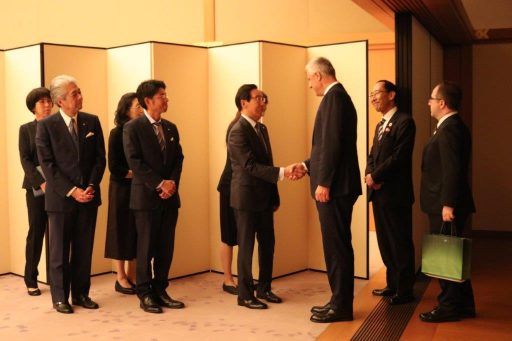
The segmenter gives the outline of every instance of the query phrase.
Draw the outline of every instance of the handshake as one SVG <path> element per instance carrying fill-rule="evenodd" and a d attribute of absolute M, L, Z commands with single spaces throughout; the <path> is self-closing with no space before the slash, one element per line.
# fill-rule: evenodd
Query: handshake
<path fill-rule="evenodd" d="M 301 163 L 293 163 L 295 164 L 288 165 L 284 170 L 284 175 L 287 179 L 292 180 L 298 180 L 302 178 L 307 172 L 306 167 Z"/>

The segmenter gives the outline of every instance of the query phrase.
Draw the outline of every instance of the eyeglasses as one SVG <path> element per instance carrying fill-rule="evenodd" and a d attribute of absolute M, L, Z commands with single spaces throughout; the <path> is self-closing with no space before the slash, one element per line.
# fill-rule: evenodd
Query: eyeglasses
<path fill-rule="evenodd" d="M 429 101 L 434 100 L 438 100 L 436 101 L 444 100 L 441 98 L 437 98 L 429 97 L 428 101 L 429 99 Z"/>
<path fill-rule="evenodd" d="M 378 91 L 371 92 L 368 97 L 371 98 L 375 96 L 380 93 L 387 93 L 387 91 L 383 90 L 376 90 Z"/>
<path fill-rule="evenodd" d="M 254 99 L 259 102 L 263 103 L 267 103 L 267 98 L 263 96 L 253 96 L 255 97 L 251 97 L 251 99 Z"/>

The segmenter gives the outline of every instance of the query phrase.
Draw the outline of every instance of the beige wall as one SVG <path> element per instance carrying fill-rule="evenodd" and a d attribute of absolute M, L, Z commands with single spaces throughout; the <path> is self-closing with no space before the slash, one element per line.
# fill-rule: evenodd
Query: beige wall
<path fill-rule="evenodd" d="M 367 119 L 368 115 L 367 108 L 367 89 L 368 85 L 367 66 L 367 41 L 308 48 L 308 60 L 321 56 L 329 58 L 336 70 L 338 80 L 342 83 L 352 99 L 358 113 L 358 133 L 357 146 L 360 170 L 363 175 L 367 156 Z M 368 233 L 366 188 L 363 183 L 361 175 L 361 182 L 363 193 L 358 199 L 354 206 L 352 220 L 352 241 L 354 249 L 355 265 L 355 275 L 364 278 L 368 276 Z M 311 199 L 309 211 L 309 238 L 310 242 L 309 255 L 309 268 L 325 270 L 318 217 L 314 203 Z M 312 135 L 314 120 L 321 97 L 316 96 L 312 91 L 308 90 L 307 106 L 308 110 L 308 141 Z"/>
<path fill-rule="evenodd" d="M 305 157 L 310 139 L 307 134 L 306 89 L 306 81 L 303 70 L 306 60 L 306 48 L 267 43 L 261 43 L 261 89 L 266 92 L 269 97 L 269 105 L 263 121 L 267 126 L 272 144 L 274 162 L 275 166 L 285 166 L 294 162 L 302 161 Z M 275 247 L 274 276 L 285 274 L 301 270 L 308 267 L 308 223 L 309 185 L 306 177 L 305 180 L 293 182 L 285 180 L 278 183 L 281 203 L 279 210 L 274 214 L 276 243 Z"/>
<path fill-rule="evenodd" d="M 421 172 L 421 159 L 423 148 L 433 131 L 432 126 L 436 124 L 430 117 L 430 110 L 427 104 L 433 86 L 441 81 L 443 72 L 442 65 L 442 58 L 443 54 L 441 46 L 437 42 L 421 25 L 420 23 L 413 18 L 412 33 L 412 40 L 413 44 L 412 51 L 413 66 L 412 95 L 412 113 L 416 126 L 416 137 L 413 155 L 413 176 L 414 192 L 416 200 L 413 209 L 413 238 L 415 246 L 416 262 L 417 269 L 421 262 L 421 246 L 423 235 L 429 231 L 428 218 L 420 209 L 419 201 Z"/>
<path fill-rule="evenodd" d="M 473 122 L 472 126 L 473 148 L 472 164 L 473 192 L 475 200 L 476 212 L 473 217 L 473 230 L 512 231 L 512 215 L 508 214 L 512 205 L 512 182 L 509 174 L 512 167 L 512 160 L 509 143 L 510 131 L 512 124 L 512 117 L 508 100 L 510 96 L 510 81 L 512 77 L 512 44 L 496 44 L 474 45 L 473 50 Z"/>
<path fill-rule="evenodd" d="M 10 246 L 9 211 L 9 197 L 3 194 L 0 198 L 0 234 L 3 236 L 0 239 L 0 274 L 2 274 L 10 271 Z M 5 52 L 1 51 L 0 54 L 0 164 L 3 165 L 7 165 L 7 140 L 6 135 L 7 127 L 6 123 L 7 123 L 5 87 Z M 8 182 L 8 176 L 7 167 L 1 166 L 0 169 L 0 187 L 6 189 Z"/>
<path fill-rule="evenodd" d="M 209 248 L 210 238 L 209 234 L 208 195 L 210 186 L 208 177 L 209 169 L 208 156 L 209 152 L 208 133 L 208 54 L 207 48 L 160 44 L 153 44 L 153 78 L 165 80 L 169 100 L 169 108 L 164 117 L 177 125 L 185 158 L 179 188 L 181 203 L 176 231 L 175 248 L 171 271 L 171 277 L 186 275 L 210 269 Z"/>
<path fill-rule="evenodd" d="M 7 225 L 10 231 L 9 240 L 11 248 L 10 257 L 10 271 L 22 275 L 24 271 L 25 259 L 25 242 L 28 230 L 28 221 L 25 197 L 25 190 L 21 188 L 24 173 L 20 161 L 18 145 L 19 126 L 35 119 L 34 115 L 26 108 L 25 99 L 29 91 L 41 85 L 41 72 L 40 45 L 30 47 L 12 50 L 5 53 L 5 80 L 6 84 L 5 93 L 6 99 L 5 103 L 6 117 L 5 128 L 7 159 L 7 196 L 9 200 L 8 211 L 9 222 Z M 41 274 L 40 279 L 46 281 L 44 249 L 39 268 Z"/>
<path fill-rule="evenodd" d="M 213 0 L 153 0 L 147 3 L 142 3 L 136 0 L 91 0 L 71 5 L 67 3 L 50 0 L 20 0 L 16 1 L 2 1 L 2 10 L 0 14 L 0 32 L 16 32 L 16 34 L 3 34 L 0 40 L 0 48 L 9 48 L 44 42 L 89 46 L 110 47 L 149 41 L 168 41 L 188 43 L 204 41 L 207 30 L 205 17 L 208 13 L 208 5 Z"/>
<path fill-rule="evenodd" d="M 249 4 L 245 2 L 236 0 L 215 0 L 215 40 L 229 43 L 256 40 L 268 40 L 303 45 L 335 43 L 342 41 L 350 41 L 356 39 L 368 39 L 354 36 L 354 27 L 361 27 L 360 32 L 389 33 L 389 29 L 366 13 L 357 5 L 350 1 L 330 0 L 313 1 L 307 0 L 261 0 Z"/>
<path fill-rule="evenodd" d="M 44 45 L 44 69 L 45 85 L 49 87 L 51 80 L 56 76 L 62 74 L 67 74 L 76 78 L 84 98 L 82 111 L 94 114 L 99 117 L 105 139 L 108 139 L 108 130 L 109 124 L 107 102 L 107 51 L 103 49 L 50 45 Z M 110 262 L 103 257 L 104 253 L 106 230 L 106 224 L 108 201 L 108 178 L 105 174 L 101 183 L 102 201 L 102 205 L 99 207 L 96 228 L 93 252 L 93 258 L 92 273 L 95 274 L 112 270 Z"/>

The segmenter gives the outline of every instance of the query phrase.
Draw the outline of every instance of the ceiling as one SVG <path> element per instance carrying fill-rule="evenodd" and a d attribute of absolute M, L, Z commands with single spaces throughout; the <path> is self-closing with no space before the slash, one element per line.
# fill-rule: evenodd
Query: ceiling
<path fill-rule="evenodd" d="M 512 42 L 512 0 L 507 0 L 352 0 L 373 15 L 389 27 L 392 23 L 394 13 L 405 12 L 412 13 L 443 45 L 452 45 L 495 42 Z"/>

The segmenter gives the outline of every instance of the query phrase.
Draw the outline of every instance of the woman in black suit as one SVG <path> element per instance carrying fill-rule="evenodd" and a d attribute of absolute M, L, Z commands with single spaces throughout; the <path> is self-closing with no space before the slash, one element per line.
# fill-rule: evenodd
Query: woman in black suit
<path fill-rule="evenodd" d="M 238 288 L 234 281 L 231 269 L 232 268 L 233 248 L 237 243 L 237 228 L 233 210 L 230 205 L 230 190 L 232 174 L 232 170 L 229 155 L 227 155 L 225 166 L 218 184 L 220 211 L 221 239 L 222 243 L 220 253 L 221 263 L 224 273 L 224 280 L 222 288 L 226 292 L 234 295 L 238 295 Z M 240 107 L 239 107 L 234 119 L 229 124 L 226 134 L 226 143 L 231 129 L 241 116 Z M 268 102 L 268 96 L 263 92 L 264 102 L 263 115 L 266 110 Z M 234 103 L 240 102 L 237 98 Z"/>
<path fill-rule="evenodd" d="M 135 93 L 127 93 L 121 97 L 116 111 L 115 120 L 116 127 L 112 129 L 109 137 L 108 166 L 110 171 L 109 196 L 109 203 L 105 252 L 105 257 L 114 259 L 117 276 L 115 291 L 125 294 L 135 294 L 135 268 L 136 246 L 136 233 L 134 217 L 129 208 L 131 182 L 133 177 L 132 172 L 128 167 L 123 148 L 123 125 L 131 119 L 141 116 L 143 112 Z"/>
<path fill-rule="evenodd" d="M 31 296 L 37 296 L 42 294 L 38 287 L 37 280 L 38 272 L 37 268 L 40 260 L 42 249 L 44 235 L 47 228 L 47 216 L 45 210 L 45 203 L 44 194 L 46 183 L 40 167 L 36 152 L 35 141 L 37 122 L 50 115 L 53 105 L 49 90 L 42 87 L 31 90 L 26 98 L 26 103 L 27 107 L 35 116 L 35 120 L 20 126 L 19 135 L 19 148 L 21 163 L 25 174 L 22 187 L 26 190 L 26 198 L 29 224 L 29 228 L 26 241 L 26 262 L 24 274 L 24 280 L 27 287 L 28 294 Z"/>

